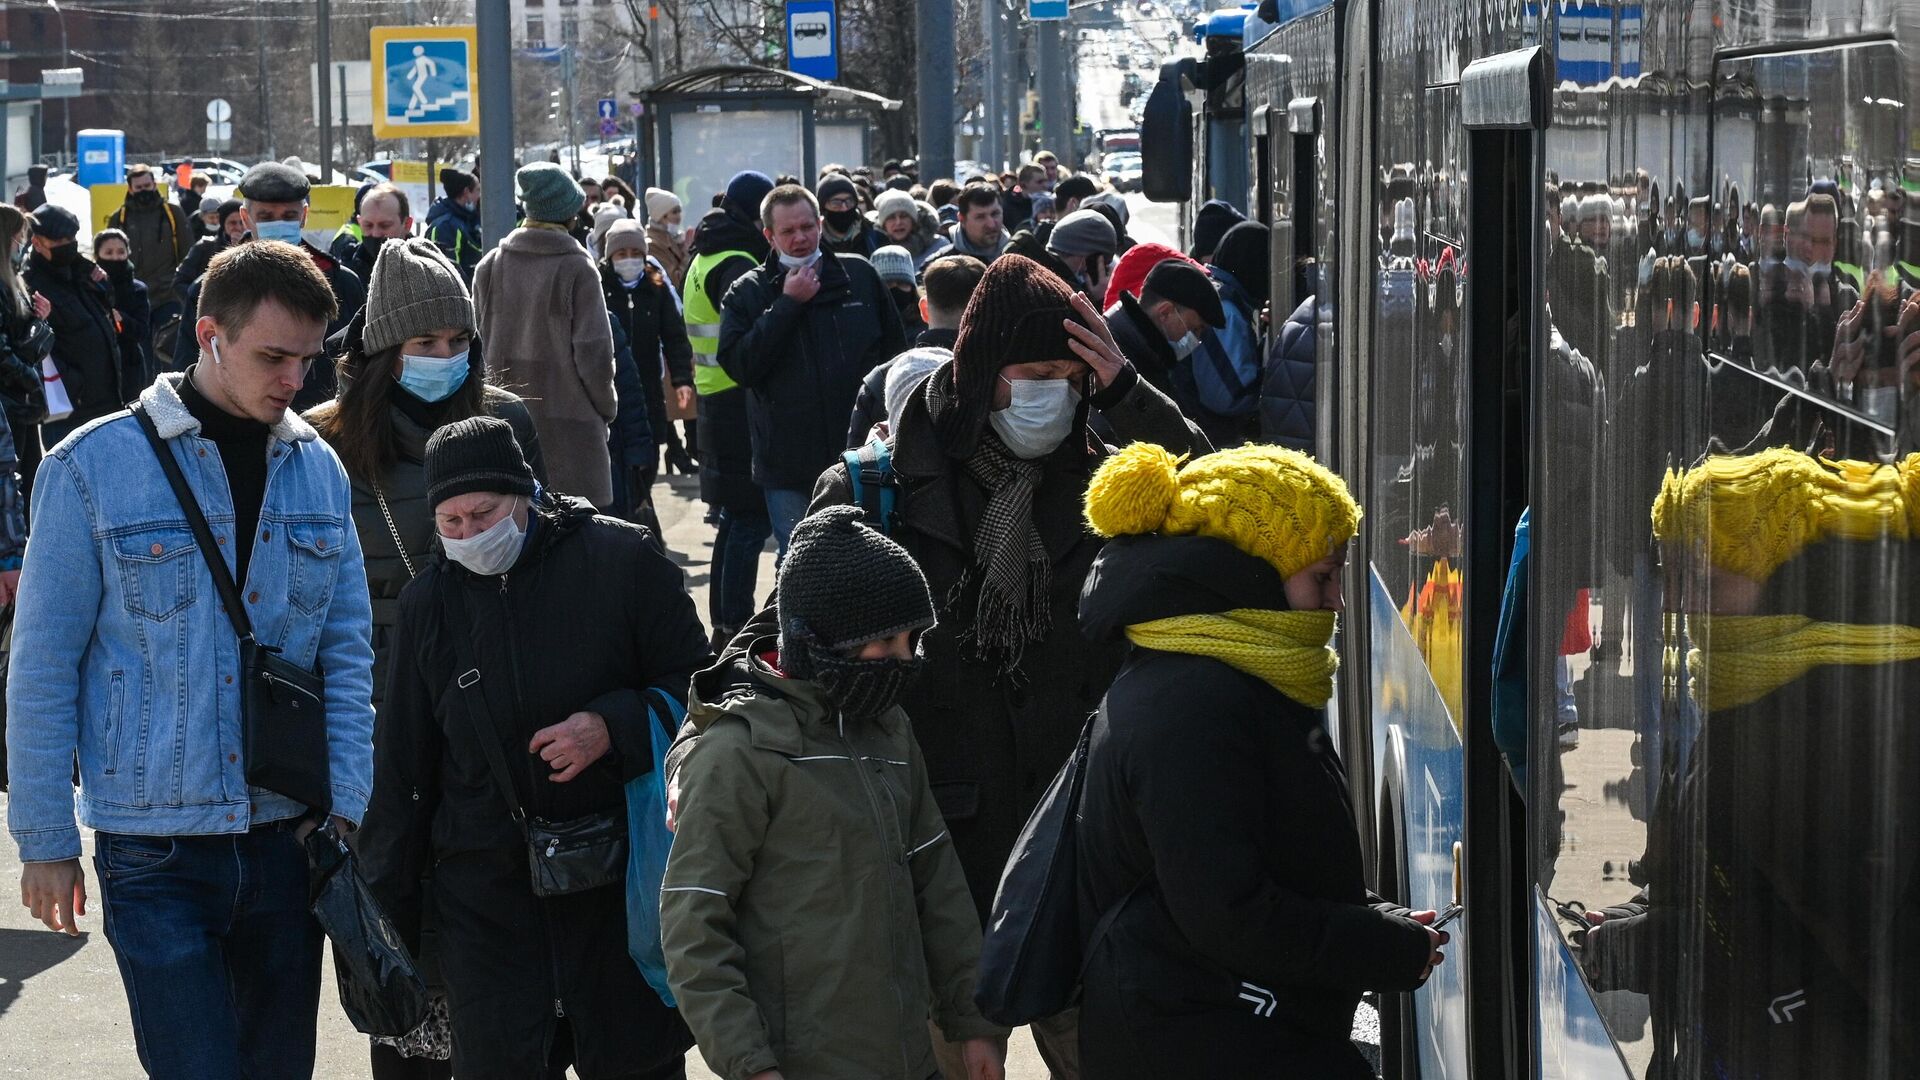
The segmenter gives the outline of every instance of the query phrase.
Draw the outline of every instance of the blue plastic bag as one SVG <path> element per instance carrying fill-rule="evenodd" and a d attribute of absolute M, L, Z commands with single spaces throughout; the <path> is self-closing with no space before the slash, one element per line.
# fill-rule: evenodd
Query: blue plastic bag
<path fill-rule="evenodd" d="M 653 690 L 647 693 L 654 769 L 626 783 L 626 795 L 630 841 L 626 888 L 626 899 L 629 954 L 665 1006 L 674 1007 L 661 938 L 660 893 L 673 836 L 666 826 L 665 758 L 685 714 L 685 706 L 667 694 Z"/>

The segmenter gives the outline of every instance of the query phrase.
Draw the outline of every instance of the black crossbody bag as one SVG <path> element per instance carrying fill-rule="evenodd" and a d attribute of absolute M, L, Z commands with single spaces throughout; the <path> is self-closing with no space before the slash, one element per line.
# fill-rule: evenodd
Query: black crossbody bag
<path fill-rule="evenodd" d="M 242 753 L 246 783 L 286 796 L 317 811 L 331 810 L 330 762 L 325 711 L 324 675 L 290 662 L 275 648 L 261 644 L 255 638 L 237 586 L 179 466 L 143 407 L 132 409 L 184 513 L 240 644 Z"/>
<path fill-rule="evenodd" d="M 457 583 L 443 579 L 440 584 L 446 593 L 442 608 L 459 666 L 465 669 L 456 682 L 466 696 L 475 734 L 510 815 L 527 843 L 532 892 L 540 898 L 559 896 L 624 882 L 629 855 L 628 827 L 624 808 L 621 814 L 595 813 L 557 822 L 526 814 L 515 791 L 497 727 L 487 704 L 471 639 L 471 621 L 455 618 L 456 599 L 466 600 Z M 460 615 L 468 614 L 468 604 L 459 603 Z"/>

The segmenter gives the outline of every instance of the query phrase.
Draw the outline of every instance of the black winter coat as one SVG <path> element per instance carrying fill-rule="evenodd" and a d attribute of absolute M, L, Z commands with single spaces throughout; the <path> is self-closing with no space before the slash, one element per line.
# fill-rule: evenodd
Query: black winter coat
<path fill-rule="evenodd" d="M 175 270 L 173 282 L 176 295 L 184 301 L 189 291 L 205 273 L 212 258 L 231 245 L 229 239 L 222 232 L 201 238 L 192 245 Z"/>
<path fill-rule="evenodd" d="M 1325 712 L 1292 700 L 1266 682 L 1212 658 L 1134 648 L 1111 686 L 1093 728 L 1078 829 L 1080 921 L 1086 935 L 1114 905 L 1124 905 L 1090 953 L 1080 1014 L 1082 1067 L 1089 1080 L 1170 1077 L 1371 1077 L 1371 1070 L 1347 1040 L 1362 990 L 1411 990 L 1419 984 L 1429 956 L 1428 931 L 1368 892 L 1344 767 L 1325 730 Z M 1122 644 L 1126 626 L 1147 620 L 1249 607 L 1285 611 L 1284 581 L 1270 565 L 1214 538 L 1148 536 L 1110 541 L 1097 559 L 1081 604 L 1081 629 L 1092 640 Z"/>
<path fill-rule="evenodd" d="M 410 946 L 418 947 L 423 878 L 431 869 L 437 933 L 453 1023 L 456 1072 L 465 1079 L 541 1077 L 557 1012 L 568 1018 L 583 1075 L 625 1075 L 682 1055 L 693 1040 L 677 1015 L 659 1002 L 627 955 L 624 888 L 617 885 L 541 900 L 531 893 L 525 841 L 514 826 L 477 740 L 496 730 L 527 815 L 562 821 L 595 812 L 625 816 L 624 783 L 653 768 L 645 693 L 650 688 L 684 699 L 692 674 L 708 661 L 706 640 L 681 574 L 640 526 L 599 516 L 581 499 L 543 499 L 525 550 L 509 574 L 483 579 L 440 557 L 402 592 L 385 711 L 375 725 L 375 793 L 358 841 L 364 874 Z M 579 711 L 599 712 L 612 742 L 608 754 L 567 784 L 552 783 L 544 762 L 527 750 L 533 734 Z M 454 646 L 459 633 L 467 633 L 481 680 L 471 692 L 455 688 L 467 666 Z M 473 693 L 483 697 L 489 717 L 474 715 Z M 463 625 L 449 623 L 448 606 L 462 613 Z"/>
<path fill-rule="evenodd" d="M 1284 446 L 1310 454 L 1314 453 L 1316 426 L 1315 393 L 1315 371 L 1317 300 L 1309 295 L 1289 316 L 1281 329 L 1276 346 L 1269 353 L 1261 381 L 1259 413 L 1261 439 L 1271 444 Z"/>
<path fill-rule="evenodd" d="M 34 251 L 25 263 L 24 276 L 28 289 L 39 292 L 53 305 L 47 321 L 54 331 L 52 357 L 73 406 L 71 421 L 75 426 L 117 410 L 136 396 L 139 388 L 133 386 L 140 361 L 123 357 L 119 334 L 112 315 L 112 298 L 109 285 L 92 280 L 95 263 L 78 255 L 68 267 L 55 268 Z"/>
<path fill-rule="evenodd" d="M 693 355 L 683 316 L 668 285 L 653 285 L 649 275 L 644 275 L 629 289 L 604 261 L 600 267 L 603 290 L 608 310 L 625 331 L 640 379 L 645 383 L 647 411 L 653 445 L 664 445 L 668 440 L 669 428 L 662 372 L 675 388 L 693 386 Z"/>
<path fill-rule="evenodd" d="M 329 340 L 345 328 L 364 306 L 366 299 L 365 285 L 357 275 L 329 255 L 303 242 L 300 247 L 308 253 L 329 284 L 337 303 L 337 314 L 325 330 Z M 201 282 L 195 282 L 182 296 L 184 312 L 176 335 L 173 362 L 175 367 L 183 370 L 200 356 L 196 330 Z M 334 398 L 337 391 L 337 374 L 333 363 L 322 360 L 314 363 L 293 403 L 295 411 L 300 412 Z"/>
<path fill-rule="evenodd" d="M 811 490 L 820 473 L 834 463 L 844 448 L 845 420 L 867 372 L 905 349 L 904 334 L 891 296 L 869 263 L 859 257 L 823 255 L 819 261 L 820 287 L 813 299 L 803 305 L 782 293 L 786 271 L 771 253 L 764 264 L 735 281 L 723 301 L 718 357 L 721 367 L 748 391 L 748 416 L 753 448 L 753 480 L 764 488 Z"/>
<path fill-rule="evenodd" d="M 1008 854 L 1039 797 L 1074 747 L 1085 718 L 1096 705 L 1125 653 L 1125 644 L 1085 637 L 1075 619 L 1081 587 L 1104 541 L 1084 526 L 1083 505 L 1087 482 L 1111 448 L 1091 435 L 1086 408 L 1069 439 L 1042 463 L 1042 477 L 1033 499 L 1032 520 L 1051 561 L 1050 634 L 1025 647 L 1018 679 L 1002 677 L 995 662 L 979 659 L 959 638 L 975 620 L 977 584 L 955 596 L 957 586 L 974 562 L 973 535 L 989 495 L 939 442 L 927 404 L 929 386 L 952 375 L 952 363 L 937 369 L 910 396 L 894 433 L 892 463 L 899 485 L 892 537 L 915 558 L 940 606 L 939 623 L 922 638 L 928 665 L 902 698 L 926 757 L 931 788 L 954 839 L 975 905 L 984 925 Z M 1164 445 L 1175 454 L 1206 453 L 1213 448 L 1172 403 L 1129 368 L 1091 401 L 1126 441 L 1144 440 Z M 855 504 L 845 464 L 837 460 L 815 488 L 812 510 L 828 504 Z"/>

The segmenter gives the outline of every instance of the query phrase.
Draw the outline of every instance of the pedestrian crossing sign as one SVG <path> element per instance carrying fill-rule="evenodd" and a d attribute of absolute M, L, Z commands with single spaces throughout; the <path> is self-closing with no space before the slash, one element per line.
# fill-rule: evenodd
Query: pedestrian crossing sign
<path fill-rule="evenodd" d="M 476 73 L 477 30 L 470 26 L 376 27 L 371 30 L 373 109 L 373 132 L 376 138 L 475 136 L 479 135 L 478 92 Z"/>

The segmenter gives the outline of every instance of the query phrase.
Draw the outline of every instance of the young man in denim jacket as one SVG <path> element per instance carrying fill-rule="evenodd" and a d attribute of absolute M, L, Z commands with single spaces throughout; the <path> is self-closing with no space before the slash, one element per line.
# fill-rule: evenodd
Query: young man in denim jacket
<path fill-rule="evenodd" d="M 203 360 L 184 375 L 163 376 L 139 401 L 182 470 L 238 585 L 256 639 L 296 665 L 323 671 L 331 806 L 307 806 L 247 783 L 242 738 L 240 649 L 186 517 L 139 422 L 125 410 L 85 425 L 46 454 L 34 491 L 33 526 L 20 587 L 9 692 L 10 830 L 21 852 L 23 900 L 48 927 L 75 935 L 86 901 L 79 823 L 93 828 L 105 930 L 122 973 L 141 1062 L 153 1077 L 309 1077 L 314 1063 L 322 934 L 308 910 L 307 865 L 299 840 L 326 813 L 342 831 L 359 821 L 370 795 L 372 725 L 370 607 L 345 472 L 330 448 L 290 409 L 336 308 L 328 283 L 301 249 L 287 245 L 247 243 L 215 257 L 204 280 L 196 334 Z M 77 753 L 80 791 L 70 788 Z"/>

